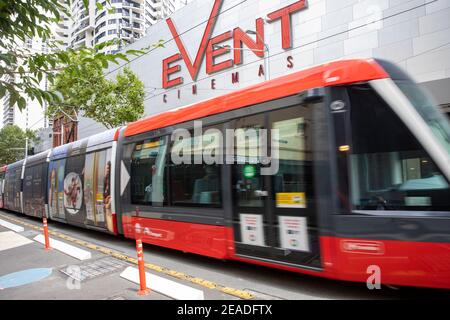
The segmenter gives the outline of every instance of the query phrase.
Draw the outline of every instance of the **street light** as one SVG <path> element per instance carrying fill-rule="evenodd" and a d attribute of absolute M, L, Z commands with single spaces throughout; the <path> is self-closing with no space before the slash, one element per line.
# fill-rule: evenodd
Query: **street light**
<path fill-rule="evenodd" d="M 28 148 L 29 140 L 27 135 L 28 125 L 28 104 L 27 102 L 26 109 L 26 119 L 25 136 L 26 134 L 25 141 L 25 159 L 27 159 L 28 155 Z"/>

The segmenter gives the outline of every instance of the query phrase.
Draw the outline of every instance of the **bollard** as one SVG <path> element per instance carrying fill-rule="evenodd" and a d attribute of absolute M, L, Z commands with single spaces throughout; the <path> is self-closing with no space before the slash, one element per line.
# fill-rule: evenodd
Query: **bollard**
<path fill-rule="evenodd" d="M 47 221 L 47 219 L 44 215 L 43 220 L 44 233 L 45 243 L 45 250 L 51 250 L 49 239 L 49 235 Z"/>
<path fill-rule="evenodd" d="M 143 249 L 142 240 L 140 239 L 136 239 L 136 248 L 138 260 L 139 277 L 140 285 L 140 289 L 137 294 L 142 296 L 150 293 L 150 290 L 147 288 L 146 281 L 145 267 L 143 255 Z"/>

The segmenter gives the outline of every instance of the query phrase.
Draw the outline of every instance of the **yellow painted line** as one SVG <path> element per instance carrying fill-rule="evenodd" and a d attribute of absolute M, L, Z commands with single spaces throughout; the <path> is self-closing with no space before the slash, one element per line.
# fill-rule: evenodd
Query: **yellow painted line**
<path fill-rule="evenodd" d="M 206 288 L 219 291 L 223 293 L 237 297 L 241 299 L 251 299 L 255 296 L 246 291 L 224 286 L 211 281 L 205 280 L 201 278 L 191 276 L 184 273 L 149 263 L 145 263 L 145 267 L 156 272 L 161 273 L 202 286 Z M 81 240 L 72 237 L 56 231 L 49 230 L 49 234 L 56 236 L 67 241 L 75 243 L 83 247 L 103 253 L 103 254 L 111 256 L 117 259 L 137 265 L 137 259 L 133 258 L 121 253 L 108 248 L 103 247 Z M 43 231 L 43 228 L 23 221 L 21 220 L 0 214 L 1 217 L 15 222 L 33 229 Z"/>

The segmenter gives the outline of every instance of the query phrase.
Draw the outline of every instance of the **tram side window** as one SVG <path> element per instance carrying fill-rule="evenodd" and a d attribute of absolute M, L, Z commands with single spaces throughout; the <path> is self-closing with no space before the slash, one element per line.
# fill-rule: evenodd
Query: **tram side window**
<path fill-rule="evenodd" d="M 278 139 L 279 149 L 278 159 L 279 165 L 279 170 L 273 178 L 276 204 L 276 208 L 306 208 L 306 195 L 312 196 L 312 153 L 311 148 L 312 144 L 311 125 L 311 108 L 294 107 L 280 111 L 271 113 L 270 118 L 273 130 L 277 130 L 279 135 Z"/>
<path fill-rule="evenodd" d="M 28 195 L 26 196 L 30 198 L 32 197 L 33 189 L 32 190 L 33 182 L 33 175 L 34 167 L 29 167 L 25 169 L 23 184 L 23 191 Z"/>
<path fill-rule="evenodd" d="M 385 210 L 450 211 L 450 191 L 449 184 L 423 148 L 398 117 L 382 99 L 367 85 L 356 85 L 348 88 L 351 104 L 352 152 L 350 156 L 351 168 L 352 201 L 355 210 Z"/>
<path fill-rule="evenodd" d="M 171 205 L 177 206 L 221 207 L 221 187 L 220 165 L 213 159 L 218 159 L 219 154 L 221 155 L 222 145 L 220 142 L 220 133 L 217 129 L 211 128 L 199 137 L 187 137 L 177 136 L 173 137 L 170 156 L 170 177 Z M 207 162 L 205 160 L 205 155 L 211 156 Z"/>
<path fill-rule="evenodd" d="M 42 183 L 43 165 L 39 164 L 34 167 L 33 172 L 33 188 L 32 186 L 33 192 L 33 199 L 36 203 L 40 205 L 44 203 L 44 201 L 42 189 Z"/>
<path fill-rule="evenodd" d="M 97 162 L 96 171 L 96 180 L 97 184 L 96 189 L 96 206 L 97 222 L 104 222 L 104 219 L 110 219 L 111 215 L 111 197 L 110 186 L 111 164 L 111 148 L 106 150 L 96 152 L 96 158 Z"/>
<path fill-rule="evenodd" d="M 157 206 L 161 206 L 167 202 L 165 183 L 165 168 L 166 160 L 167 137 L 152 139 L 148 139 L 136 144 L 131 156 L 131 203 Z"/>

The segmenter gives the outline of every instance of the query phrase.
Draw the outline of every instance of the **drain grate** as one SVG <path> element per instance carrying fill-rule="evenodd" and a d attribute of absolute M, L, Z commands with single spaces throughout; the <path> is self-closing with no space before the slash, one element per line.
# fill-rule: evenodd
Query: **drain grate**
<path fill-rule="evenodd" d="M 105 257 L 107 258 L 102 258 L 95 261 L 92 261 L 81 264 L 68 266 L 59 270 L 68 276 L 73 279 L 79 281 L 85 281 L 116 272 L 129 265 L 127 263 L 116 259 L 112 257 Z"/>

